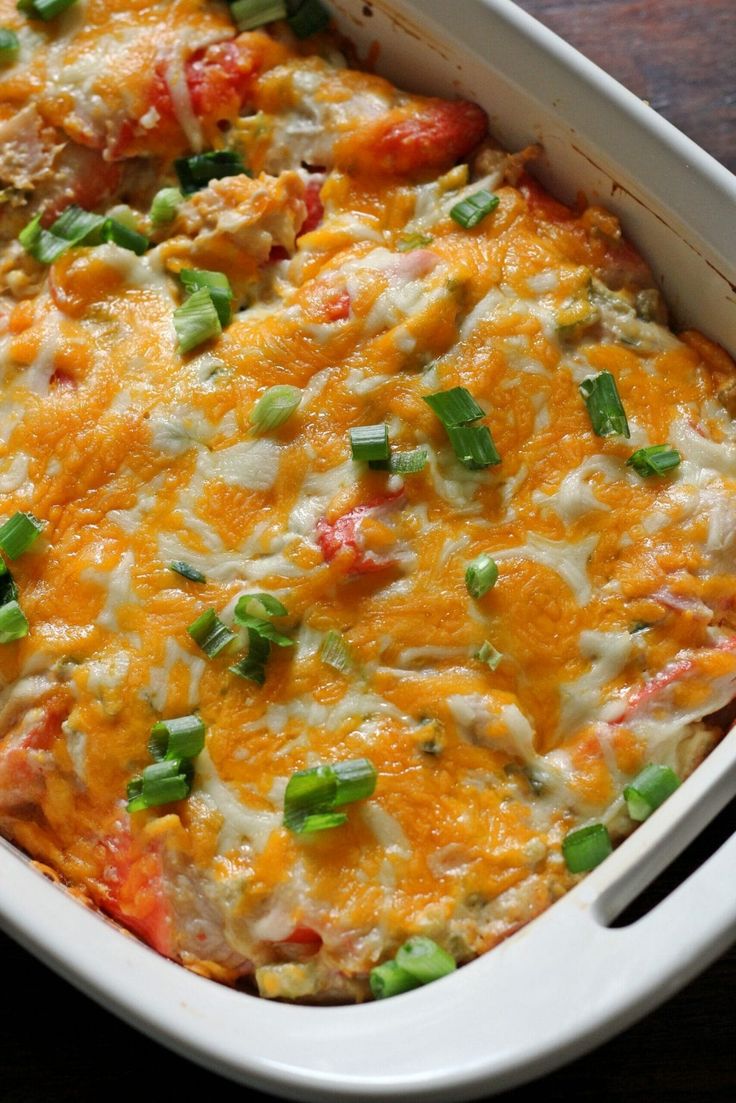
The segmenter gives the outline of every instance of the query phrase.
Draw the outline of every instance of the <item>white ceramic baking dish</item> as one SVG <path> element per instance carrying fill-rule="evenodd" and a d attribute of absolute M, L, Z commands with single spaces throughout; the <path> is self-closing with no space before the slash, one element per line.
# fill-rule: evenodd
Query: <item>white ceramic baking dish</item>
<path fill-rule="evenodd" d="M 168 962 L 45 879 L 7 844 L 0 845 L 0 918 L 6 930 L 58 972 L 132 1024 L 190 1058 L 243 1082 L 296 1099 L 457 1099 L 495 1092 L 530 1078 L 584 1052 L 673 993 L 721 952 L 736 933 L 735 836 L 651 913 L 629 927 L 606 926 L 736 793 L 736 734 L 730 734 L 664 806 L 594 872 L 550 910 L 486 956 L 436 984 L 387 1001 L 354 1007 L 310 1008 L 269 1003 L 220 986 Z M 380 42 L 379 68 L 402 85 L 439 94 L 463 94 L 488 109 L 496 136 L 510 149 L 541 140 L 547 153 L 542 178 L 558 194 L 572 198 L 579 189 L 615 210 L 657 273 L 679 324 L 694 324 L 728 346 L 736 330 L 736 179 L 631 94 L 506 0 L 424 0 L 414 5 L 392 0 L 334 0 L 341 26 L 363 51 Z"/>

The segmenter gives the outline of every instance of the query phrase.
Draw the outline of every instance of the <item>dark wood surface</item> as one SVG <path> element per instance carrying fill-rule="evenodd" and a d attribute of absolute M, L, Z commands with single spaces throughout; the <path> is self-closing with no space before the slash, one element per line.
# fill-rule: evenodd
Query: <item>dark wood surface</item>
<path fill-rule="evenodd" d="M 130 1096 L 229 1101 L 259 1098 L 164 1051 L 95 1006 L 0 935 L 0 959 L 3 963 L 2 1030 L 0 1037 L 0 1100 L 4 1103 L 94 1103 L 114 1097 L 118 1090 Z M 736 166 L 736 0 L 533 0 L 520 0 L 522 5 L 628 86 L 733 170 Z M 736 1097 L 736 947 L 668 1003 L 615 1040 L 535 1084 L 497 1097 L 503 1103 L 517 1103 L 526 1098 L 603 1103 L 641 1103 L 662 1100 L 679 1103 L 731 1103 Z M 686 857 L 664 877 L 665 889 L 675 884 L 736 826 L 735 803 Z M 166 1086 L 163 1093 L 153 1087 L 153 1077 Z M 407 1035 L 409 1045 L 421 1042 Z"/>

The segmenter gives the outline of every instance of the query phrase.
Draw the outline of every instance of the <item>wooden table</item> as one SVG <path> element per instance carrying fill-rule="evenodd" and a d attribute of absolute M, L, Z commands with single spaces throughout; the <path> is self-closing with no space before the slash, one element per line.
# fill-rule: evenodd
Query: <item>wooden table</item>
<path fill-rule="evenodd" d="M 157 1047 L 92 1004 L 11 943 L 0 936 L 0 959 L 3 963 L 3 1019 L 0 1103 L 99 1103 L 120 1090 L 131 1096 L 152 1097 L 152 1077 L 159 1073 L 168 1099 L 216 1098 L 219 1103 L 244 1100 L 244 1091 Z M 732 169 L 736 171 L 736 0 L 528 0 L 521 5 L 595 60 Z M 736 1097 L 736 1047 L 734 1040 L 736 993 L 736 947 L 673 1000 L 617 1039 L 534 1085 L 534 1097 L 578 1103 L 641 1103 L 666 1099 L 668 1103 L 731 1103 Z M 696 846 L 688 861 L 678 862 L 664 879 L 670 888 L 706 857 L 714 845 L 736 827 L 736 802 Z M 531 1096 L 528 1087 L 497 1097 L 504 1103 L 514 1103 Z"/>

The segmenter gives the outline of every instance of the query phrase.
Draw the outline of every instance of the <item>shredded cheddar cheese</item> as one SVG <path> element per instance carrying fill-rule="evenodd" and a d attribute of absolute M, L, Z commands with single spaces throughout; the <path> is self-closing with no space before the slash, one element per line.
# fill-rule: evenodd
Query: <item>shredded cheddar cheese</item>
<path fill-rule="evenodd" d="M 463 964 L 545 910 L 577 880 L 562 860 L 562 839 L 579 826 L 602 821 L 617 840 L 634 826 L 622 808 L 622 790 L 648 762 L 688 774 L 721 735 L 736 688 L 733 564 L 736 551 L 736 433 L 730 411 L 734 363 L 700 333 L 673 334 L 647 267 L 606 210 L 569 210 L 548 196 L 523 167 L 534 151 L 508 156 L 487 142 L 485 114 L 473 104 L 411 96 L 347 64 L 329 32 L 299 43 L 285 24 L 237 35 L 225 5 L 196 0 L 79 3 L 43 27 L 0 0 L 0 23 L 19 34 L 20 55 L 0 73 L 0 365 L 0 522 L 23 510 L 45 522 L 41 537 L 10 566 L 30 633 L 0 647 L 0 829 L 10 839 L 160 951 L 199 973 L 233 985 L 251 977 L 264 997 L 363 1000 L 371 971 L 413 935 L 430 937 Z M 198 715 L 207 731 L 186 799 L 129 812 L 125 787 L 150 764 L 149 735 L 158 720 Z M 341 825 L 302 834 L 284 825 L 284 791 L 295 772 L 367 758 L 377 770 L 376 791 L 345 806 Z M 45 266 L 16 237 L 37 213 L 46 229 L 72 204 L 118 219 L 150 240 L 143 255 L 92 236 Z M 232 291 L 232 321 L 185 356 L 178 351 L 173 315 L 187 298 L 179 273 L 190 269 L 224 274 Z M 423 399 L 461 387 L 478 403 L 501 463 L 463 463 L 451 430 Z M 214 150 L 236 150 L 249 172 L 221 177 L 184 196 L 167 222 L 153 224 L 148 211 L 158 189 L 177 185 L 174 159 Z M 631 434 L 596 435 L 580 384 L 602 372 L 613 376 Z M 423 449 L 427 461 L 411 472 L 351 458 L 350 429 L 386 423 L 391 456 Z M 296 403 L 279 425 L 259 429 L 252 411 L 271 387 L 299 388 Z M 209 608 L 235 636 L 211 657 L 187 629 Z M 662 475 L 647 476 L 626 463 L 635 451 L 667 443 L 680 462 Z M 482 555 L 498 566 L 496 583 L 471 597 L 465 570 Z M 239 598 L 269 594 L 287 614 L 259 605 L 260 631 L 239 617 Z M 496 198 L 474 224 L 462 225 L 452 210 L 482 192 Z M 266 640 L 262 684 L 231 670 Z"/>

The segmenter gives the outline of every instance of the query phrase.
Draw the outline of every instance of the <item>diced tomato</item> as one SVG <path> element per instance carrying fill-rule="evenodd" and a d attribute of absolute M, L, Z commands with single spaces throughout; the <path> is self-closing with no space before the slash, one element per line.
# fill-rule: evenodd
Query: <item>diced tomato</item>
<path fill-rule="evenodd" d="M 192 112 L 207 131 L 236 118 L 247 99 L 260 66 L 259 56 L 241 39 L 212 44 L 195 52 L 185 63 L 185 75 Z M 177 118 L 167 75 L 167 62 L 162 59 L 156 66 L 140 117 L 123 121 L 109 152 L 110 156 L 117 159 L 138 155 L 170 153 L 188 145 Z M 155 112 L 153 126 L 144 126 L 139 120 L 151 112 Z"/>
<path fill-rule="evenodd" d="M 387 512 L 396 507 L 404 492 L 399 491 L 395 494 L 384 496 L 371 502 L 355 507 L 332 523 L 323 518 L 317 525 L 317 539 L 326 562 L 332 562 L 339 554 L 344 556 L 348 572 L 352 574 L 365 574 L 384 570 L 395 565 L 395 559 L 377 554 L 366 547 L 361 531 L 364 522 L 371 518 L 378 520 Z"/>
<path fill-rule="evenodd" d="M 44 775 L 48 758 L 43 752 L 50 751 L 54 743 L 61 733 L 61 728 L 69 713 L 70 703 L 66 697 L 62 696 L 44 703 L 39 709 L 39 718 L 29 729 L 10 736 L 0 752 L 0 805 L 11 807 L 20 803 L 33 803 L 41 800 L 45 791 Z"/>
<path fill-rule="evenodd" d="M 131 838 L 123 836 L 104 840 L 112 858 L 106 869 L 105 894 L 102 905 L 109 914 L 164 956 L 172 956 L 173 949 L 171 908 L 164 891 L 162 861 L 159 853 L 151 850 L 135 855 Z"/>
<path fill-rule="evenodd" d="M 655 675 L 651 679 L 635 689 L 630 696 L 624 713 L 615 723 L 621 723 L 630 720 L 634 714 L 654 701 L 669 687 L 687 677 L 697 666 L 697 653 L 690 653 L 675 660 Z M 715 645 L 715 650 L 736 650 L 736 637 L 726 637 Z"/>
<path fill-rule="evenodd" d="M 465 101 L 447 101 L 439 99 L 425 99 L 407 109 L 396 108 L 384 118 L 360 128 L 358 133 L 336 147 L 336 159 L 347 167 L 362 172 L 396 174 L 403 175 L 448 167 L 468 154 L 487 134 L 487 115 L 478 105 Z"/>
<path fill-rule="evenodd" d="M 296 238 L 315 230 L 321 222 L 324 215 L 324 209 L 320 197 L 321 188 L 324 182 L 324 175 L 312 175 L 305 188 L 304 199 L 307 209 L 307 215 Z"/>

